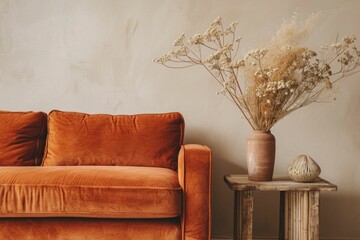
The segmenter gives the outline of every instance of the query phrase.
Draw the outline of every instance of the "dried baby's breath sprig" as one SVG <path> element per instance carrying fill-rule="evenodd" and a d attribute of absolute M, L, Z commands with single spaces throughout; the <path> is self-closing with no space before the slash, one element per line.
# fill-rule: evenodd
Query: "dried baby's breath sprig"
<path fill-rule="evenodd" d="M 253 129 L 258 130 L 268 130 L 283 117 L 300 108 L 316 102 L 324 102 L 337 81 L 345 77 L 355 73 L 360 64 L 360 51 L 355 45 L 356 37 L 351 35 L 344 37 L 341 41 L 323 46 L 316 52 L 300 45 L 301 40 L 308 36 L 318 18 L 318 14 L 313 14 L 305 22 L 299 23 L 296 15 L 289 21 L 285 21 L 269 43 L 265 48 L 251 50 L 242 58 L 237 58 L 241 37 L 236 36 L 236 28 L 239 22 L 234 22 L 224 29 L 221 17 L 216 18 L 203 34 L 196 34 L 185 41 L 185 34 L 180 35 L 174 42 L 176 49 L 156 59 L 156 62 L 172 68 L 179 68 L 200 65 L 204 67 L 222 87 L 217 93 L 225 96 L 238 107 Z"/>
<path fill-rule="evenodd" d="M 185 35 L 183 32 L 175 41 L 173 45 L 173 46 L 177 47 L 175 46 L 184 46 L 184 43 Z"/>

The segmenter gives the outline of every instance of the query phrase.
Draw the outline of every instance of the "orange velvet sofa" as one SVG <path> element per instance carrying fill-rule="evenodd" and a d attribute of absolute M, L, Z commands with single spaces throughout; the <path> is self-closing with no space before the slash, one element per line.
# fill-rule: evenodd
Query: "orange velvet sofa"
<path fill-rule="evenodd" d="M 183 145 L 184 129 L 184 120 L 180 113 L 124 115 L 90 114 L 70 112 L 53 111 L 48 114 L 41 112 L 14 112 L 0 111 L 0 239 L 76 239 L 114 239 L 175 240 L 179 239 L 194 240 L 210 239 L 211 217 L 211 150 L 205 146 L 192 144 Z"/>

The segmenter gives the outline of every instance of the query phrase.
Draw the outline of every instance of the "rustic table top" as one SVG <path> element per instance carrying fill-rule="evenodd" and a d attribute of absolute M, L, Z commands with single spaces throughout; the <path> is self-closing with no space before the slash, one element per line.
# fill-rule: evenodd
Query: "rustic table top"
<path fill-rule="evenodd" d="M 248 175 L 227 175 L 223 177 L 225 182 L 226 182 L 230 189 L 239 191 L 248 190 L 274 191 L 337 191 L 337 186 L 321 178 L 317 178 L 314 182 L 308 183 L 300 183 L 292 181 L 289 177 L 285 176 L 274 176 L 272 181 L 260 182 L 252 181 L 248 180 Z"/>

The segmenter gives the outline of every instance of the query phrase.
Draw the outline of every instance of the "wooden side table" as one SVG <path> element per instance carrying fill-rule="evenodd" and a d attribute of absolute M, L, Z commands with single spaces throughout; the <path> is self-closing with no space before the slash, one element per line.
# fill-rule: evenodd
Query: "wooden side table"
<path fill-rule="evenodd" d="M 291 181 L 289 177 L 274 177 L 273 181 L 265 182 L 255 182 L 248 180 L 247 175 L 229 175 L 224 177 L 224 179 L 230 189 L 234 190 L 234 240 L 252 240 L 253 212 L 253 191 L 257 190 L 262 191 L 280 191 L 280 197 L 279 239 L 294 240 L 319 240 L 319 199 L 320 191 L 337 191 L 337 186 L 319 178 L 314 183 L 298 183 Z"/>

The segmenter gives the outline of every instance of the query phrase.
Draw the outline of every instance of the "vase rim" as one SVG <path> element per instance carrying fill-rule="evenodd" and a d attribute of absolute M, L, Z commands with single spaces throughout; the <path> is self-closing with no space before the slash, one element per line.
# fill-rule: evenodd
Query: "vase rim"
<path fill-rule="evenodd" d="M 253 132 L 266 133 L 271 133 L 271 130 L 253 130 Z"/>

